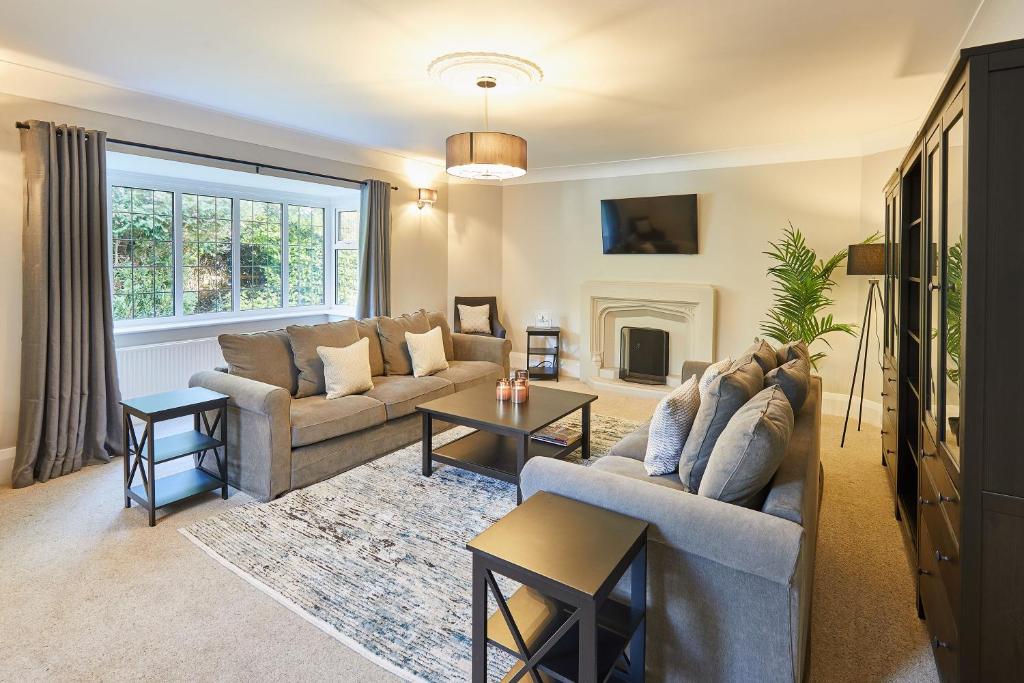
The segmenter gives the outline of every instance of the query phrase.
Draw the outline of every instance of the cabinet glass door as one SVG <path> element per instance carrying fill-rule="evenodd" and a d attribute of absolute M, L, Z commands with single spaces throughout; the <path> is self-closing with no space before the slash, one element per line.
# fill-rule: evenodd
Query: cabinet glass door
<path fill-rule="evenodd" d="M 946 130 L 945 138 L 946 179 L 945 188 L 945 226 L 943 240 L 943 277 L 944 387 L 943 396 L 946 423 L 940 433 L 944 432 L 942 440 L 955 462 L 959 466 L 960 364 L 963 276 L 964 180 L 964 130 L 962 117 Z"/>
<path fill-rule="evenodd" d="M 942 170 L 940 164 L 940 150 L 937 144 L 935 149 L 929 152 L 927 159 L 928 202 L 927 207 L 927 238 L 925 247 L 927 314 L 927 339 L 922 339 L 928 349 L 927 375 L 926 390 L 928 395 L 926 401 L 927 410 L 937 424 L 941 418 L 939 406 L 941 388 L 939 384 L 941 353 L 940 349 L 941 339 L 940 325 L 941 320 L 939 273 L 939 241 L 941 237 L 942 185 Z"/>

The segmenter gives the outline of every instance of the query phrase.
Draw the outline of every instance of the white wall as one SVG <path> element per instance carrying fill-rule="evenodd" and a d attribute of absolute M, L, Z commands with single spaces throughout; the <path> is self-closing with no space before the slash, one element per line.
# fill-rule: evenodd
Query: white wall
<path fill-rule="evenodd" d="M 502 203 L 502 301 L 515 350 L 524 350 L 524 329 L 538 310 L 552 311 L 565 331 L 563 342 L 569 358 L 579 358 L 581 283 L 590 280 L 671 281 L 713 285 L 718 289 L 717 357 L 738 354 L 752 341 L 773 297 L 764 274 L 771 261 L 763 253 L 769 240 L 777 239 L 789 220 L 804 232 L 811 247 L 824 257 L 881 229 L 884 212 L 881 188 L 898 163 L 901 152 L 894 151 L 866 157 L 672 173 L 505 186 Z M 605 198 L 688 193 L 699 194 L 700 253 L 696 255 L 603 255 L 601 245 L 599 202 Z M 834 348 L 816 347 L 830 354 L 820 366 L 826 392 L 846 393 L 857 345 L 855 336 L 834 335 L 829 338 Z M 860 322 L 868 284 L 864 278 L 847 278 L 844 271 L 838 274 L 833 313 L 839 321 Z M 877 397 L 881 385 L 877 362 L 868 368 L 867 398 Z"/>
<path fill-rule="evenodd" d="M 454 182 L 448 185 L 448 283 L 447 314 L 452 317 L 453 296 L 498 296 L 501 305 L 502 267 L 502 219 L 503 187 L 495 184 L 473 184 Z"/>
<path fill-rule="evenodd" d="M 964 39 L 963 46 L 969 47 L 1024 38 L 1024 3 L 1019 0 L 984 0 Z"/>

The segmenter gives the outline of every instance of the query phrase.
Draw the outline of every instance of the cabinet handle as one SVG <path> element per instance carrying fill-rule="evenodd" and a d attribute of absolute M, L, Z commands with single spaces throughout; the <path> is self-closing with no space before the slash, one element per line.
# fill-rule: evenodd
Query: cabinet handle
<path fill-rule="evenodd" d="M 888 393 L 883 391 L 882 393 L 881 391 L 881 396 L 883 397 L 887 397 L 889 395 Z"/>
<path fill-rule="evenodd" d="M 932 574 L 932 572 L 931 571 L 921 567 L 919 567 L 918 570 L 918 574 L 924 576 L 928 576 Z"/>
<path fill-rule="evenodd" d="M 890 454 L 895 454 L 895 450 L 891 449 L 887 449 L 886 448 L 885 453 Z"/>
<path fill-rule="evenodd" d="M 937 637 L 933 637 L 931 640 L 931 644 L 934 649 L 951 649 L 950 643 L 941 640 Z"/>
<path fill-rule="evenodd" d="M 928 287 L 930 291 L 935 291 L 940 289 L 942 287 L 937 283 L 929 283 Z"/>
<path fill-rule="evenodd" d="M 888 434 L 890 433 L 886 430 L 881 430 L 881 433 L 883 436 Z"/>
<path fill-rule="evenodd" d="M 888 407 L 886 408 L 887 412 L 895 412 L 896 410 L 897 409 L 892 407 Z"/>
<path fill-rule="evenodd" d="M 922 506 L 934 505 L 935 503 L 934 501 L 927 499 L 921 496 L 918 497 L 918 501 Z"/>
<path fill-rule="evenodd" d="M 935 559 L 940 562 L 951 562 L 951 556 L 943 555 L 940 550 L 937 549 L 935 552 Z"/>
<path fill-rule="evenodd" d="M 958 499 L 953 496 L 947 496 L 940 493 L 939 498 L 940 503 L 957 503 Z"/>

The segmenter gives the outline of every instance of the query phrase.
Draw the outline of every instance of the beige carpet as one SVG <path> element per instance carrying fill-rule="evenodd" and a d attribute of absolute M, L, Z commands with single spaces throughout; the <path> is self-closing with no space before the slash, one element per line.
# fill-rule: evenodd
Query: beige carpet
<path fill-rule="evenodd" d="M 164 511 L 154 529 L 147 528 L 143 511 L 122 509 L 120 461 L 23 490 L 0 489 L 0 652 L 4 652 L 0 680 L 211 680 L 215 679 L 385 681 L 396 680 L 216 563 L 177 532 L 179 526 L 249 500 L 241 493 L 224 502 L 215 495 Z M 911 570 L 891 508 L 885 475 L 879 461 L 876 429 L 855 434 L 843 451 L 838 450 L 840 419 L 826 417 L 822 435 L 826 484 L 818 552 L 814 606 L 811 680 L 818 681 L 937 680 L 922 623 L 916 617 Z M 648 417 L 654 401 L 602 395 L 594 411 L 634 419 Z M 562 388 L 581 389 L 578 383 L 562 382 Z"/>

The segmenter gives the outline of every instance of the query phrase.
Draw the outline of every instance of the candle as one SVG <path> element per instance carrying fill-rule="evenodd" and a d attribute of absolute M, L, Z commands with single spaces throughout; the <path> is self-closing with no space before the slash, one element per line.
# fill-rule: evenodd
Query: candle
<path fill-rule="evenodd" d="M 527 399 L 529 395 L 529 371 L 525 370 L 517 370 L 515 373 L 515 381 L 521 381 L 525 387 L 526 397 Z"/>
<path fill-rule="evenodd" d="M 524 403 L 528 397 L 528 388 L 522 380 L 516 380 L 512 388 L 512 403 Z"/>
<path fill-rule="evenodd" d="M 509 401 L 512 397 L 512 387 L 508 380 L 502 379 L 497 380 L 496 393 L 496 397 L 498 401 Z"/>

